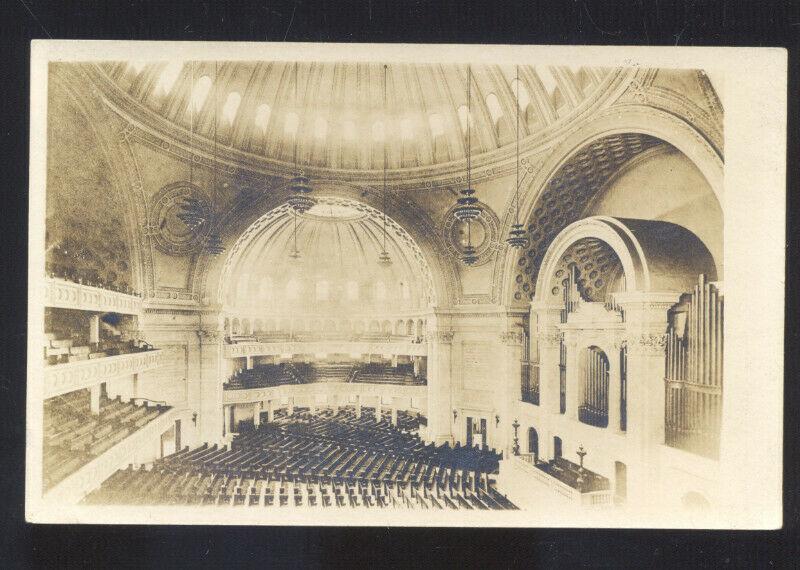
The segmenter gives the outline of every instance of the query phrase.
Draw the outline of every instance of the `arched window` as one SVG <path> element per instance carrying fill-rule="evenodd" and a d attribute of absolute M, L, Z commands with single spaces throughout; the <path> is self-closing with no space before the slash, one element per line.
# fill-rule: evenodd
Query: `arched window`
<path fill-rule="evenodd" d="M 325 280 L 321 280 L 316 283 L 316 301 L 325 301 L 329 300 L 329 282 Z"/>
<path fill-rule="evenodd" d="M 299 116 L 294 112 L 290 112 L 286 115 L 284 131 L 286 135 L 294 137 L 296 135 L 299 124 Z"/>
<path fill-rule="evenodd" d="M 293 278 L 286 283 L 286 290 L 285 295 L 287 299 L 292 300 L 297 300 L 300 295 L 301 285 L 299 281 Z"/>
<path fill-rule="evenodd" d="M 442 117 L 439 113 L 434 113 L 429 116 L 429 122 L 431 130 L 433 137 L 440 136 L 444 134 L 444 127 Z"/>
<path fill-rule="evenodd" d="M 521 80 L 515 79 L 511 81 L 511 87 L 519 103 L 519 107 L 522 114 L 524 114 L 531 100 L 529 92 Z"/>
<path fill-rule="evenodd" d="M 269 105 L 265 103 L 258 106 L 255 117 L 254 121 L 257 127 L 261 129 L 262 132 L 266 131 L 269 121 L 271 113 L 271 109 Z"/>
<path fill-rule="evenodd" d="M 320 140 L 324 140 L 327 135 L 327 121 L 323 118 L 320 117 L 315 120 L 315 137 Z"/>
<path fill-rule="evenodd" d="M 358 301 L 359 297 L 359 286 L 358 282 L 354 281 L 347 281 L 347 299 L 350 301 Z"/>
<path fill-rule="evenodd" d="M 157 84 L 156 91 L 167 95 L 171 90 L 180 74 L 183 66 L 183 62 L 176 62 L 174 61 L 167 64 L 160 74 Z"/>
<path fill-rule="evenodd" d="M 375 299 L 378 301 L 384 301 L 386 298 L 386 289 L 385 284 L 381 281 L 377 281 L 375 284 Z"/>
<path fill-rule="evenodd" d="M 401 298 L 404 300 L 409 300 L 411 296 L 410 288 L 408 284 L 409 283 L 403 282 L 400 283 L 400 288 Z"/>
<path fill-rule="evenodd" d="M 345 120 L 342 124 L 342 128 L 344 137 L 349 140 L 355 139 L 356 135 L 356 129 L 354 121 L 350 120 Z"/>
<path fill-rule="evenodd" d="M 235 118 L 239 108 L 241 100 L 241 95 L 237 92 L 231 92 L 227 98 L 223 108 L 223 118 L 228 124 L 232 124 Z"/>
<path fill-rule="evenodd" d="M 204 74 L 196 83 L 192 92 L 191 101 L 193 107 L 195 111 L 201 109 L 207 97 L 213 82 L 210 77 Z"/>
<path fill-rule="evenodd" d="M 493 123 L 496 127 L 501 117 L 503 116 L 503 112 L 498 99 L 494 93 L 489 93 L 486 98 L 486 104 L 488 108 Z"/>
<path fill-rule="evenodd" d="M 263 300 L 272 300 L 273 290 L 273 285 L 271 277 L 266 277 L 261 280 L 259 287 L 259 297 Z"/>
<path fill-rule="evenodd" d="M 468 107 L 465 105 L 461 105 L 458 109 L 458 114 L 459 120 L 463 134 L 467 132 L 468 127 L 472 122 L 470 119 L 470 113 Z"/>
<path fill-rule="evenodd" d="M 411 140 L 413 137 L 413 126 L 412 122 L 410 118 L 407 117 L 402 119 L 400 125 L 401 131 L 401 135 L 403 140 Z"/>
<path fill-rule="evenodd" d="M 373 140 L 378 141 L 383 141 L 385 136 L 384 129 L 384 125 L 382 121 L 376 121 L 372 127 L 372 134 Z"/>

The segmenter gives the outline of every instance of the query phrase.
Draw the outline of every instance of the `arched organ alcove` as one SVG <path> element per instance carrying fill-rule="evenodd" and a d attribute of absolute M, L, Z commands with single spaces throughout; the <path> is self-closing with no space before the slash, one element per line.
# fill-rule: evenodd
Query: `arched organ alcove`
<path fill-rule="evenodd" d="M 702 242 L 685 228 L 666 222 L 593 216 L 569 225 L 555 238 L 544 257 L 531 310 L 530 372 L 522 377 L 522 401 L 533 405 L 537 431 L 544 432 L 539 453 L 546 459 L 553 456 L 552 442 L 557 435 L 567 450 L 583 445 L 591 447 L 588 467 L 611 478 L 616 460 L 627 464 L 626 482 L 628 495 L 642 493 L 661 476 L 658 453 L 666 446 L 714 458 L 719 448 L 722 382 L 722 284 L 716 281 L 715 261 Z"/>

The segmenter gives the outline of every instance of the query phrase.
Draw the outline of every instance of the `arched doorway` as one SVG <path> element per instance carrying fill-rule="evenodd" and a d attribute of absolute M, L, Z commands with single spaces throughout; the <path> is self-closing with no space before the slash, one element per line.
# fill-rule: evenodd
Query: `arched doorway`
<path fill-rule="evenodd" d="M 530 427 L 528 431 L 528 453 L 532 455 L 534 464 L 538 460 L 539 448 L 539 443 L 538 434 L 535 428 Z"/>

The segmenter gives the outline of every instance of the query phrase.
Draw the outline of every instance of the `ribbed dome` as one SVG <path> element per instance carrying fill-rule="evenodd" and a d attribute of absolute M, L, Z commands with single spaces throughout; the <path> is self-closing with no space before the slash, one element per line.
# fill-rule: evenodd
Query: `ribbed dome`
<path fill-rule="evenodd" d="M 100 65 L 109 78 L 131 97 L 175 125 L 210 140 L 216 127 L 218 144 L 285 163 L 342 169 L 382 170 L 385 139 L 388 165 L 392 169 L 421 167 L 461 160 L 466 156 L 467 94 L 467 65 L 444 64 L 392 64 L 387 67 L 387 96 L 384 104 L 384 66 L 379 63 L 255 62 L 120 62 Z M 476 156 L 515 143 L 516 131 L 515 93 L 519 92 L 521 138 L 540 134 L 576 114 L 607 77 L 607 69 L 519 66 L 519 85 L 514 66 L 471 66 L 472 154 Z"/>
<path fill-rule="evenodd" d="M 381 213 L 363 204 L 338 198 L 319 197 L 317 204 L 304 214 L 297 215 L 284 206 L 271 213 L 267 222 L 259 225 L 254 237 L 239 256 L 228 279 L 226 301 L 229 306 L 239 308 L 261 307 L 267 312 L 320 313 L 349 304 L 358 305 L 359 312 L 384 312 L 388 310 L 411 310 L 427 307 L 431 291 L 425 289 L 431 278 L 418 250 L 407 233 L 391 220 L 387 219 L 386 250 L 393 262 L 387 266 L 377 263 L 383 246 L 383 218 Z M 295 243 L 300 255 L 298 260 L 291 258 Z"/>

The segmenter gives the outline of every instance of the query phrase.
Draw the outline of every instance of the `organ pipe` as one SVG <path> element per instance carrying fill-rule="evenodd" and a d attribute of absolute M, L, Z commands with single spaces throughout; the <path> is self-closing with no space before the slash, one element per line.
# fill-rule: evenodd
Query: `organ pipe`
<path fill-rule="evenodd" d="M 698 283 L 671 315 L 667 337 L 666 372 L 666 407 L 665 412 L 666 444 L 703 455 L 714 456 L 718 454 L 722 388 L 723 322 L 723 297 L 717 286 L 705 281 L 705 276 L 701 275 Z"/>

